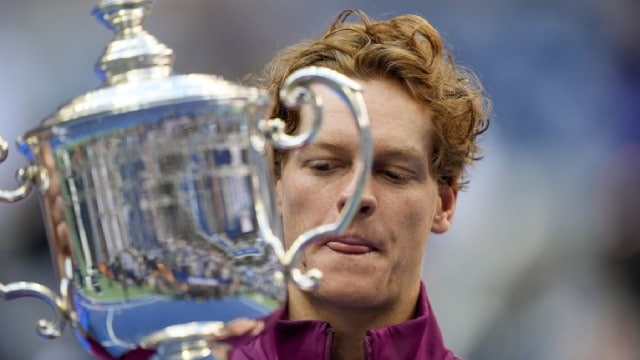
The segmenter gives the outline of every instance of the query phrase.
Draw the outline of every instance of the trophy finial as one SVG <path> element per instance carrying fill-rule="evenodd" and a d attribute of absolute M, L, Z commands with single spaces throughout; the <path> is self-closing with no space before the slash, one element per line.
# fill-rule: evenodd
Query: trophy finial
<path fill-rule="evenodd" d="M 144 79 L 165 77 L 171 74 L 173 62 L 173 51 L 143 29 L 142 24 L 156 0 L 101 0 L 98 5 L 93 11 L 93 15 L 105 26 L 115 32 L 115 36 L 106 48 L 101 58 L 95 67 L 98 74 L 109 85 Z"/>

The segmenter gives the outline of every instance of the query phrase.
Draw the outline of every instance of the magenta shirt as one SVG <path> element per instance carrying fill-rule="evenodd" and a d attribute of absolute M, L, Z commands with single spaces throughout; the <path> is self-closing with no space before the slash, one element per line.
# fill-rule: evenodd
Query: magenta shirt
<path fill-rule="evenodd" d="M 291 321 L 287 319 L 285 308 L 282 308 L 265 318 L 266 331 L 252 339 L 243 338 L 232 342 L 235 348 L 231 355 L 230 359 L 234 360 L 255 359 L 273 360 L 278 359 L 330 359 L 333 339 L 333 329 L 327 322 L 319 321 Z M 370 360 L 379 359 L 402 359 L 413 360 L 417 359 L 448 360 L 458 359 L 444 344 L 441 332 L 428 300 L 424 285 L 422 283 L 415 318 L 400 324 L 369 330 L 363 340 L 363 349 L 366 359 Z"/>

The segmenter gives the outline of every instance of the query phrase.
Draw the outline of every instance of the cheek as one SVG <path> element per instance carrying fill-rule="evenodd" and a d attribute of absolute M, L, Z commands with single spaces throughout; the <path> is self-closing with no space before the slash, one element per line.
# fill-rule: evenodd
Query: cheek
<path fill-rule="evenodd" d="M 288 247 L 299 235 L 317 225 L 322 221 L 319 215 L 322 211 L 320 208 L 322 205 L 318 197 L 318 189 L 298 179 L 291 181 L 279 181 L 277 195 L 278 193 L 278 202 L 283 220 L 285 242 Z"/>
<path fill-rule="evenodd" d="M 395 212 L 396 216 L 393 220 L 397 226 L 399 246 L 407 251 L 420 254 L 425 246 L 432 226 L 434 213 L 433 199 L 427 199 L 419 202 L 418 197 L 411 197 L 400 203 L 404 206 Z"/>
<path fill-rule="evenodd" d="M 396 259 L 392 272 L 404 278 L 408 281 L 420 276 L 422 269 L 421 265 L 426 248 L 432 221 L 433 211 L 429 211 L 427 204 L 415 204 L 415 200 L 406 202 L 403 211 L 398 211 L 397 214 L 401 214 L 401 218 L 395 217 L 395 224 L 396 232 L 394 235 L 396 242 L 395 247 L 397 251 L 395 255 Z M 398 279 L 401 284 L 402 280 Z"/>
<path fill-rule="evenodd" d="M 338 187 L 334 184 L 330 184 L 328 181 L 310 176 L 301 171 L 290 171 L 283 175 L 284 180 L 278 181 L 277 185 L 278 201 L 282 213 L 292 218 L 310 218 L 314 219 L 322 214 L 322 218 L 326 217 L 334 204 L 332 199 L 336 199 L 338 192 Z M 322 221 L 317 218 L 316 221 Z"/>
<path fill-rule="evenodd" d="M 307 209 L 314 203 L 311 189 L 303 183 L 294 180 L 282 184 L 282 189 L 279 193 L 281 194 L 279 201 L 283 214 L 289 217 L 298 214 L 303 211 L 308 211 Z"/>

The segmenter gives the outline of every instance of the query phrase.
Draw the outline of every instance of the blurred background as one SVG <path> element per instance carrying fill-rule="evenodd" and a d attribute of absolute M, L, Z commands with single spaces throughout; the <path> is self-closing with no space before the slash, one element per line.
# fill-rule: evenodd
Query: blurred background
<path fill-rule="evenodd" d="M 633 0 L 498 0 L 470 1 L 454 0 L 396 1 L 368 0 L 277 0 L 265 1 L 159 0 L 146 24 L 148 30 L 175 51 L 177 73 L 215 73 L 235 82 L 258 70 L 282 47 L 316 35 L 344 8 L 360 8 L 379 19 L 412 12 L 428 18 L 445 38 L 459 61 L 478 73 L 494 103 L 493 122 L 484 140 L 485 157 L 471 173 L 469 190 L 460 194 L 454 227 L 447 234 L 431 238 L 424 266 L 424 278 L 448 347 L 467 359 L 640 359 L 640 86 L 640 2 Z M 0 135 L 11 142 L 71 99 L 100 85 L 92 68 L 112 35 L 89 15 L 97 1 L 1 0 L 0 5 Z M 0 204 L 0 281 L 5 283 L 22 280 L 35 281 L 57 288 L 36 195 L 15 205 Z M 0 303 L 0 359 L 88 359 L 69 328 L 59 340 L 41 340 L 33 330 L 38 319 L 52 315 L 46 305 L 30 299 Z M 0 189 L 15 188 L 14 171 L 28 163 L 13 146 L 7 159 L 0 167 Z"/>

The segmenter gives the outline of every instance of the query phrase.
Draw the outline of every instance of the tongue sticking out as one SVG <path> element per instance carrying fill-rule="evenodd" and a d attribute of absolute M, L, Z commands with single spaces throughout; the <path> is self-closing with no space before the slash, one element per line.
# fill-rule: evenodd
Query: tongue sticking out
<path fill-rule="evenodd" d="M 372 251 L 373 249 L 369 246 L 357 244 L 350 244 L 342 242 L 334 241 L 329 241 L 326 245 L 334 251 L 347 254 L 351 254 L 355 255 L 364 254 Z"/>

